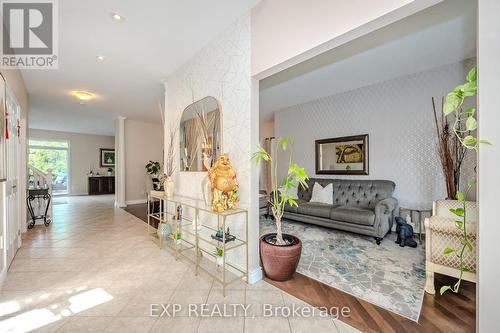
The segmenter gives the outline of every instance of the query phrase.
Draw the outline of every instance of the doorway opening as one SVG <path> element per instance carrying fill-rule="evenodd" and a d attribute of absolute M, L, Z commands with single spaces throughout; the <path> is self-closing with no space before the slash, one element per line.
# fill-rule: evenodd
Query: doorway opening
<path fill-rule="evenodd" d="M 29 165 L 45 173 L 49 172 L 49 169 L 52 173 L 52 193 L 55 195 L 61 195 L 68 194 L 69 190 L 70 177 L 69 170 L 69 142 L 62 140 L 29 139 L 29 152 L 28 157 Z M 35 181 L 33 175 L 29 174 L 29 186 L 32 188 L 36 188 L 38 184 L 34 184 Z"/>

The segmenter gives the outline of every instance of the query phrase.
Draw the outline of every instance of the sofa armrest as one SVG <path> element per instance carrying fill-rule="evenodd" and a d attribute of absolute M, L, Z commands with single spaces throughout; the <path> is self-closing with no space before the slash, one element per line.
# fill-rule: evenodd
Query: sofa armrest
<path fill-rule="evenodd" d="M 393 212 L 397 207 L 398 203 L 397 199 L 390 197 L 392 198 L 387 198 L 382 200 L 377 203 L 374 209 L 375 215 L 375 223 L 374 227 L 376 231 L 378 237 L 382 238 L 391 230 L 393 222 Z"/>
<path fill-rule="evenodd" d="M 391 198 L 387 198 L 380 201 L 376 204 L 375 208 L 375 212 L 376 216 L 388 214 L 392 214 L 392 213 L 396 208 L 398 204 L 398 200 L 392 197 Z"/>

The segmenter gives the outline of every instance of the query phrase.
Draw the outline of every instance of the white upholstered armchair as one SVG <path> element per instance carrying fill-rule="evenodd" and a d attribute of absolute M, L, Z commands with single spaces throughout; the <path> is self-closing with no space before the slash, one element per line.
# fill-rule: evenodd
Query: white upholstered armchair
<path fill-rule="evenodd" d="M 433 203 L 433 215 L 425 220 L 426 242 L 426 278 L 425 291 L 430 294 L 435 294 L 434 277 L 435 272 L 458 278 L 460 273 L 459 266 L 459 259 L 455 253 L 445 255 L 443 252 L 445 247 L 451 247 L 457 249 L 461 249 L 462 245 L 463 232 L 457 229 L 455 225 L 456 216 L 449 209 L 461 207 L 463 204 L 455 200 L 438 200 Z M 476 258 L 477 230 L 478 212 L 476 202 L 471 202 L 466 202 L 467 214 L 467 223 L 466 227 L 469 240 L 473 247 L 473 253 L 466 249 L 464 252 L 464 264 L 471 272 L 464 272 L 463 279 L 472 282 L 476 282 Z"/>

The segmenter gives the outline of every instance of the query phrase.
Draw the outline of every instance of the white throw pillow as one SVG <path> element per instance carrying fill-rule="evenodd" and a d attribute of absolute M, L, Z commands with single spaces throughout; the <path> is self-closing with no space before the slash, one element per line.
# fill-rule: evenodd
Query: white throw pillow
<path fill-rule="evenodd" d="M 317 183 L 315 183 L 313 187 L 312 195 L 310 201 L 310 202 L 321 203 L 333 205 L 333 184 L 331 183 L 324 187 Z"/>
<path fill-rule="evenodd" d="M 278 189 L 281 194 L 286 193 L 292 197 L 293 198 L 297 200 L 298 198 L 298 187 L 295 187 L 290 189 L 282 187 Z"/>

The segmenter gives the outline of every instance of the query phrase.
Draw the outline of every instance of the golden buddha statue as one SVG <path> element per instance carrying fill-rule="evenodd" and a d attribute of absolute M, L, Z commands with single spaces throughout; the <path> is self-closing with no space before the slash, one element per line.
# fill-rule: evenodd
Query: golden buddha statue
<path fill-rule="evenodd" d="M 207 175 L 211 183 L 212 199 L 212 207 L 213 211 L 221 213 L 228 209 L 232 209 L 236 208 L 239 199 L 237 191 L 238 191 L 238 184 L 236 178 L 236 173 L 230 163 L 229 158 L 226 154 L 219 156 Z"/>

